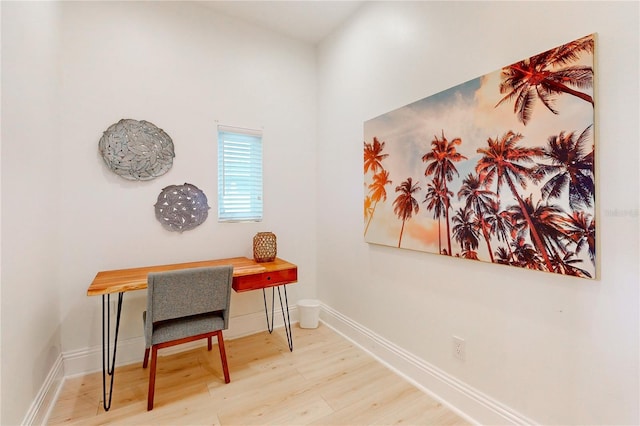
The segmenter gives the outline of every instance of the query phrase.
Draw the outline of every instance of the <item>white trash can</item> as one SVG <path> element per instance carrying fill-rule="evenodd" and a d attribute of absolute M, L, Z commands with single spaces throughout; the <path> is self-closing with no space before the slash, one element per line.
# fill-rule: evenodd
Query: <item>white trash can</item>
<path fill-rule="evenodd" d="M 300 328 L 317 328 L 319 319 L 320 309 L 320 303 L 318 300 L 310 299 L 302 299 L 297 302 L 297 306 L 299 318 L 299 324 Z"/>

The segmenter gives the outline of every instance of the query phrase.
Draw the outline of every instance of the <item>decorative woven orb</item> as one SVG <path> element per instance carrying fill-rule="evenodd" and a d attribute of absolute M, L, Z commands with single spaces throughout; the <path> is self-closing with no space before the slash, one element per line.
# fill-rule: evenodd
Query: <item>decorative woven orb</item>
<path fill-rule="evenodd" d="M 106 165 L 115 173 L 128 180 L 150 180 L 166 173 L 172 166 L 174 155 L 174 146 L 171 138 L 161 129 L 149 122 L 130 119 L 122 119 L 117 123 L 111 125 L 103 134 L 99 142 L 99 150 Z"/>
<path fill-rule="evenodd" d="M 155 206 L 155 212 L 157 220 L 168 230 L 181 232 L 192 229 L 200 225 L 207 219 L 209 207 L 206 195 L 199 189 L 193 185 L 186 183 L 183 185 L 172 185 L 163 189 L 159 195 Z"/>
<path fill-rule="evenodd" d="M 271 232 L 258 232 L 253 239 L 253 257 L 256 262 L 270 262 L 276 259 L 277 252 L 277 248 L 276 235 Z"/>

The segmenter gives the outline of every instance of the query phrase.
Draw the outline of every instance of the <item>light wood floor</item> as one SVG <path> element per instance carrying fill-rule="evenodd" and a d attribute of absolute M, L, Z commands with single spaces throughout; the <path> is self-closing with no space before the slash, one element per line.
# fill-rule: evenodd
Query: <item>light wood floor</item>
<path fill-rule="evenodd" d="M 49 420 L 50 425 L 66 424 L 193 425 L 256 425 L 260 424 L 295 425 L 375 425 L 397 424 L 420 425 L 468 425 L 466 421 L 415 387 L 322 323 L 317 329 L 302 329 L 294 325 L 294 352 L 289 351 L 283 329 L 276 329 L 272 335 L 266 332 L 225 342 L 232 383 L 224 384 L 217 346 L 209 353 L 205 346 L 163 356 L 159 353 L 154 410 L 146 412 L 148 369 L 142 369 L 141 363 L 117 368 L 111 409 L 106 413 L 102 407 L 102 372 L 66 380 Z"/>

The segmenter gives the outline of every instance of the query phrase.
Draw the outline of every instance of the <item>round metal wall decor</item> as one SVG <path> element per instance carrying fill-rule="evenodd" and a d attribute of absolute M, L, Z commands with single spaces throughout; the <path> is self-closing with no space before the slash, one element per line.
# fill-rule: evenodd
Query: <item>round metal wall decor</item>
<path fill-rule="evenodd" d="M 111 125 L 103 134 L 99 142 L 99 150 L 107 167 L 120 176 L 129 180 L 151 180 L 166 173 L 171 168 L 175 154 L 172 139 L 161 129 L 149 122 L 130 119 L 122 119 L 117 123 Z"/>
<path fill-rule="evenodd" d="M 191 184 L 186 183 L 183 185 L 172 185 L 163 189 L 159 195 L 155 206 L 155 211 L 156 217 L 167 230 L 181 232 L 192 229 L 200 225 L 207 219 L 209 207 L 206 195 L 198 188 Z"/>

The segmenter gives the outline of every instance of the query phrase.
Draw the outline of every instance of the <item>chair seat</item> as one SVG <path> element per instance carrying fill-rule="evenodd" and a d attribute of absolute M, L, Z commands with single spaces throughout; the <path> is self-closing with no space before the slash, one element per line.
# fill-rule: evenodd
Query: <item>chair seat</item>
<path fill-rule="evenodd" d="M 197 335 L 223 329 L 224 323 L 223 313 L 209 313 L 185 317 L 175 320 L 167 320 L 156 323 L 153 326 L 152 342 L 146 342 L 146 347 L 178 339 L 186 335 Z M 146 321 L 146 310 L 143 314 L 143 320 Z"/>

